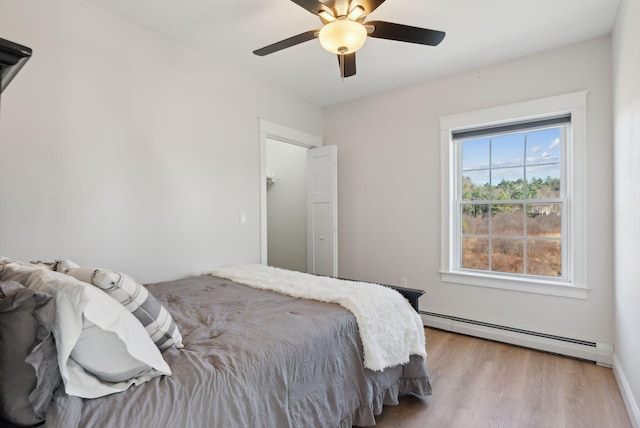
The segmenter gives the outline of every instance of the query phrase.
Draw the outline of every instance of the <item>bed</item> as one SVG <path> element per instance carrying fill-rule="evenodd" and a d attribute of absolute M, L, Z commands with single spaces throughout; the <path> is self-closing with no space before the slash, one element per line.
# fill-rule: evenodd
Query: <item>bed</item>
<path fill-rule="evenodd" d="M 180 280 L 146 285 L 146 289 L 170 314 L 180 330 L 182 347 L 170 346 L 161 353 L 172 375 L 157 374 L 142 382 L 129 385 L 121 391 L 94 398 L 82 398 L 67 393 L 63 383 L 54 391 L 46 412 L 46 427 L 151 427 L 164 426 L 197 427 L 332 427 L 373 426 L 384 405 L 396 405 L 401 394 L 430 395 L 431 389 L 424 356 L 411 355 L 407 363 L 379 370 L 371 370 L 363 366 L 363 348 L 355 315 L 338 304 L 298 298 L 268 290 L 260 289 L 211 275 L 203 275 Z"/>

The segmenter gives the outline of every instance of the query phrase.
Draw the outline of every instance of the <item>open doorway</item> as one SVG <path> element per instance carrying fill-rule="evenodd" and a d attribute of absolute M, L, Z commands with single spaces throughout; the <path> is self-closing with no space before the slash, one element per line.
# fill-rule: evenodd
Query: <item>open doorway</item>
<path fill-rule="evenodd" d="M 267 265 L 302 272 L 307 272 L 307 148 L 268 138 L 266 142 L 267 219 Z"/>
<path fill-rule="evenodd" d="M 260 175 L 261 179 L 260 204 L 260 227 L 261 231 L 260 262 L 264 264 L 316 274 L 338 276 L 337 219 L 337 146 L 323 146 L 322 138 L 260 119 Z M 304 182 L 306 206 L 305 205 L 306 222 L 298 213 L 295 220 L 281 221 L 277 217 L 289 218 L 294 215 L 294 211 L 299 211 L 300 201 L 285 203 L 292 196 L 278 195 L 278 191 L 287 190 L 288 185 L 284 185 L 284 175 L 292 173 L 298 174 L 306 170 L 306 178 L 293 175 L 288 184 L 296 188 L 298 194 Z M 300 236 L 300 224 L 306 226 L 306 240 Z M 270 196 L 272 201 L 272 211 L 269 216 L 268 209 Z M 306 251 L 300 249 L 300 242 L 306 242 Z M 287 162 L 299 163 L 296 168 L 286 164 Z M 269 169 L 267 174 L 267 156 L 271 157 Z M 306 253 L 306 264 L 302 261 Z M 291 255 L 292 251 L 296 252 L 295 257 Z M 274 151 L 268 150 L 269 145 Z M 270 216 L 273 221 L 270 226 Z"/>

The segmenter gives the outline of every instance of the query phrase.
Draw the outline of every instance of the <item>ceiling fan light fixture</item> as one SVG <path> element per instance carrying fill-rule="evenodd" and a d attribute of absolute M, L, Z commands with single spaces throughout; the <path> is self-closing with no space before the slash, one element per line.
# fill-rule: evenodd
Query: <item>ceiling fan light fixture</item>
<path fill-rule="evenodd" d="M 340 18 L 323 26 L 318 35 L 321 45 L 324 49 L 333 54 L 347 54 L 355 52 L 363 46 L 366 40 L 367 34 L 366 28 L 359 22 L 350 20 L 345 17 Z"/>
<path fill-rule="evenodd" d="M 332 22 L 336 20 L 335 16 L 329 12 L 324 10 L 321 11 L 317 14 L 323 19 L 328 22 Z"/>
<path fill-rule="evenodd" d="M 363 7 L 359 5 L 357 5 L 348 13 L 347 17 L 352 20 L 357 20 L 364 15 L 365 12 Z"/>

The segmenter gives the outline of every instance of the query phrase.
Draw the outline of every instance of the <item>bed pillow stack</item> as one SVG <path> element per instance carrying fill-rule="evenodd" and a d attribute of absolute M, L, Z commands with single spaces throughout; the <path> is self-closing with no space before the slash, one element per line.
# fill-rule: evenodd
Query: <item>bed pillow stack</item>
<path fill-rule="evenodd" d="M 15 281 L 29 289 L 53 296 L 55 304 L 55 312 L 50 329 L 54 337 L 59 370 L 67 394 L 87 398 L 95 398 L 121 391 L 160 375 L 170 375 L 171 371 L 160 352 L 138 320 L 118 302 L 95 287 L 64 274 L 53 271 L 49 267 L 18 262 L 6 258 L 0 260 L 0 281 Z"/>
<path fill-rule="evenodd" d="M 110 270 L 91 268 L 81 268 L 76 264 L 68 260 L 60 260 L 53 266 L 57 271 L 65 273 L 79 280 L 98 287 L 121 304 L 138 319 L 160 351 L 164 351 L 172 346 L 179 348 L 183 347 L 181 334 L 169 311 L 157 301 L 155 297 L 141 284 L 126 274 Z"/>

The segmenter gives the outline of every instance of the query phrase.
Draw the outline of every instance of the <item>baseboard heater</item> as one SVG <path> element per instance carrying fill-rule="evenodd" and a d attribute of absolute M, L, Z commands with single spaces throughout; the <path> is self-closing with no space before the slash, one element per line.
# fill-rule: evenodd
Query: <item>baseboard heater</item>
<path fill-rule="evenodd" d="M 568 356 L 594 362 L 599 365 L 611 367 L 613 360 L 613 346 L 609 344 L 589 341 L 565 337 L 485 322 L 454 316 L 424 311 L 419 311 L 425 326 L 469 335 L 544 351 Z"/>

